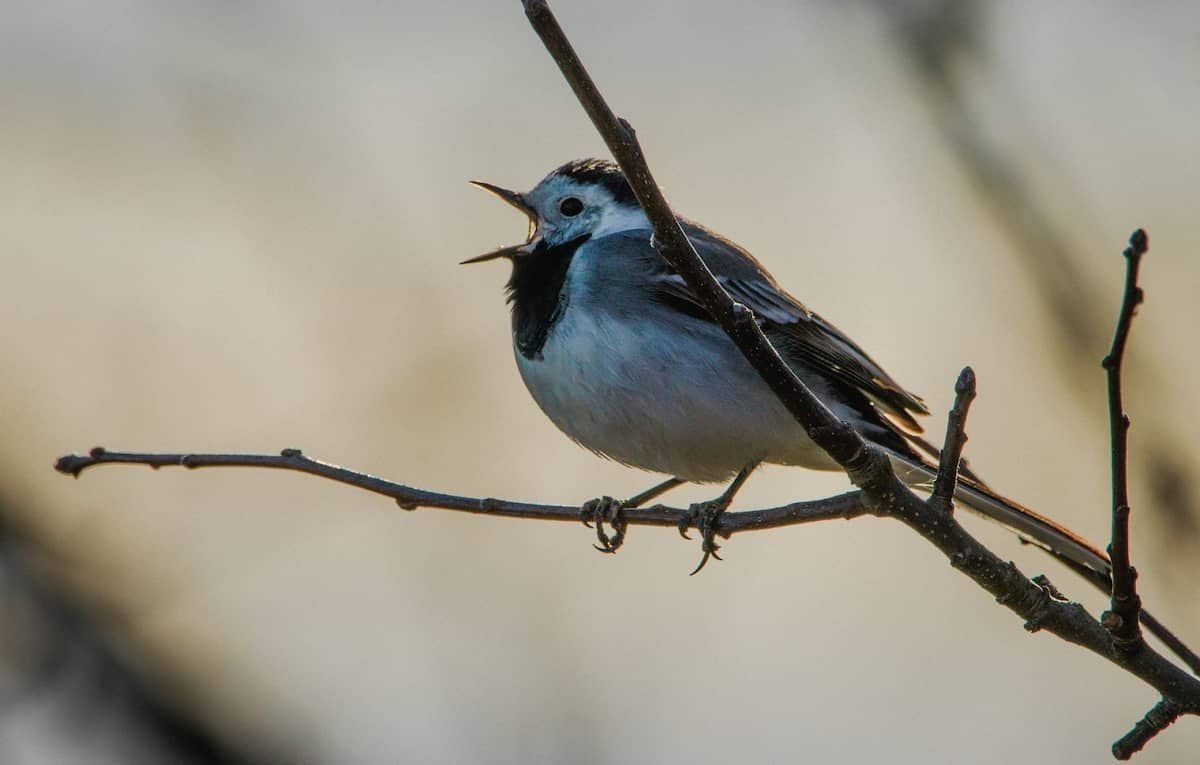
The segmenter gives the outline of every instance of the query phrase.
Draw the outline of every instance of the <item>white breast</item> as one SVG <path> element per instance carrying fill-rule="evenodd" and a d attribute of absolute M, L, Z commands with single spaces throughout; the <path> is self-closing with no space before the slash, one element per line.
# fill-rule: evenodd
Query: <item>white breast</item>
<path fill-rule="evenodd" d="M 562 431 L 585 447 L 629 465 L 697 481 L 723 480 L 751 462 L 764 461 L 826 469 L 833 466 L 826 455 L 816 448 L 717 326 L 692 321 L 690 334 L 669 343 L 658 330 L 665 316 L 678 321 L 667 309 L 649 303 L 646 315 L 633 316 L 572 304 L 549 334 L 540 358 L 531 360 L 516 354 L 519 371 L 538 405 Z"/>

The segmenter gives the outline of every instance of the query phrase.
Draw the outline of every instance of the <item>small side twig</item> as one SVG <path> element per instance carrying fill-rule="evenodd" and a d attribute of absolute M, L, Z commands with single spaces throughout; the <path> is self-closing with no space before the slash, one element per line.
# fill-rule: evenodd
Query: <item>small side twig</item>
<path fill-rule="evenodd" d="M 952 501 L 957 482 L 962 453 L 968 438 L 965 431 L 966 420 L 970 406 L 976 395 L 976 377 L 972 368 L 968 366 L 961 371 L 955 386 L 955 400 L 948 417 L 945 441 L 940 455 L 938 471 L 929 501 L 931 507 L 940 512 L 951 513 L 953 508 Z"/>
<path fill-rule="evenodd" d="M 1143 640 L 1139 625 L 1141 602 L 1136 590 L 1136 571 L 1130 562 L 1129 545 L 1129 506 L 1127 467 L 1129 418 L 1123 407 L 1121 381 L 1122 365 L 1133 317 L 1145 294 L 1137 283 L 1140 260 L 1148 250 L 1148 238 L 1143 229 L 1134 231 L 1124 252 L 1127 264 L 1123 298 L 1110 352 L 1102 361 L 1102 367 L 1106 370 L 1111 434 L 1112 516 L 1111 540 L 1108 551 L 1112 567 L 1111 607 L 1102 620 L 1120 651 L 1135 652 L 1143 646 Z"/>
<path fill-rule="evenodd" d="M 1152 738 L 1175 722 L 1185 711 L 1177 702 L 1165 698 L 1160 701 L 1134 726 L 1132 730 L 1113 744 L 1112 749 L 1113 756 L 1120 760 L 1128 760 L 1145 746 Z"/>

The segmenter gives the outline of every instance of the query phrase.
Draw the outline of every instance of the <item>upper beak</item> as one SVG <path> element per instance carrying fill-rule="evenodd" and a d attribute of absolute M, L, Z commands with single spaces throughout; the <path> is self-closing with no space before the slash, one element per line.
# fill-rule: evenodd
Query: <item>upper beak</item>
<path fill-rule="evenodd" d="M 510 258 L 529 253 L 535 229 L 537 217 L 536 213 L 520 193 L 516 192 L 481 181 L 471 181 L 470 183 L 491 193 L 522 212 L 529 218 L 530 224 L 529 240 L 522 244 L 506 247 L 464 260 L 459 264 L 469 264 L 489 261 L 500 258 Z"/>
<path fill-rule="evenodd" d="M 523 197 L 520 193 L 516 192 L 481 181 L 470 181 L 471 184 L 491 193 L 524 213 L 532 219 L 536 219 L 536 213 L 525 201 Z"/>

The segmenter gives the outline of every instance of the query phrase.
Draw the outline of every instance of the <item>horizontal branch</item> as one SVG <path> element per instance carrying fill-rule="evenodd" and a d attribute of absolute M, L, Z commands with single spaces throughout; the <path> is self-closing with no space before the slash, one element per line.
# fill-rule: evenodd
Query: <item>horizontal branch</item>
<path fill-rule="evenodd" d="M 435 492 L 412 487 L 308 457 L 296 448 L 283 449 L 279 454 L 210 454 L 117 452 L 96 446 L 86 455 L 65 455 L 55 462 L 57 472 L 78 477 L 85 469 L 104 464 L 145 465 L 153 468 L 180 467 L 191 469 L 219 467 L 241 467 L 286 470 L 313 475 L 393 499 L 402 509 L 411 510 L 423 507 L 530 520 L 581 521 L 580 505 L 541 504 L 492 498 L 476 498 Z M 833 519 L 852 519 L 869 513 L 860 492 L 852 491 L 820 500 L 795 502 L 771 508 L 724 513 L 717 521 L 717 534 L 727 538 L 736 533 L 769 529 Z M 685 508 L 655 505 L 642 509 L 627 508 L 623 512 L 625 521 L 631 525 L 658 526 L 676 528 Z"/>
<path fill-rule="evenodd" d="M 1012 564 L 998 558 L 963 529 L 952 516 L 935 510 L 917 498 L 915 505 L 893 513 L 889 504 L 872 511 L 863 491 L 854 491 L 815 501 L 797 502 L 770 508 L 724 513 L 717 522 L 720 536 L 835 519 L 851 519 L 870 514 L 899 519 L 941 549 L 953 565 L 996 596 L 998 601 L 1025 618 L 1027 630 L 1043 629 L 1095 652 L 1136 675 L 1178 704 L 1183 713 L 1200 714 L 1200 682 L 1149 648 L 1132 655 L 1115 650 L 1106 630 L 1077 603 L 1067 603 L 1049 596 L 1048 589 L 1025 578 Z M 241 467 L 288 470 L 328 479 L 392 499 L 405 510 L 426 507 L 501 517 L 562 521 L 581 521 L 580 506 L 529 503 L 491 498 L 472 498 L 415 488 L 310 458 L 297 449 L 285 449 L 279 454 L 207 454 L 118 452 L 96 447 L 86 455 L 66 455 L 55 462 L 56 471 L 77 477 L 91 467 L 117 464 L 188 468 Z M 657 505 L 648 508 L 625 510 L 625 520 L 628 524 L 675 528 L 684 509 Z"/>

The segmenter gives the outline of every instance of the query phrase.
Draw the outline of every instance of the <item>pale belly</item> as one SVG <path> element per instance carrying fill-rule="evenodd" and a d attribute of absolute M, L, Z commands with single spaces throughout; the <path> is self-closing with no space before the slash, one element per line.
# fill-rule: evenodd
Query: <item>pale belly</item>
<path fill-rule="evenodd" d="M 695 481 L 719 481 L 758 461 L 802 466 L 832 470 L 835 465 L 806 435 L 718 327 L 697 323 L 689 341 L 671 344 L 656 340 L 648 322 L 619 322 L 606 315 L 568 310 L 551 332 L 538 360 L 515 354 L 522 378 L 539 406 L 562 431 L 587 448 L 626 464 Z"/>

